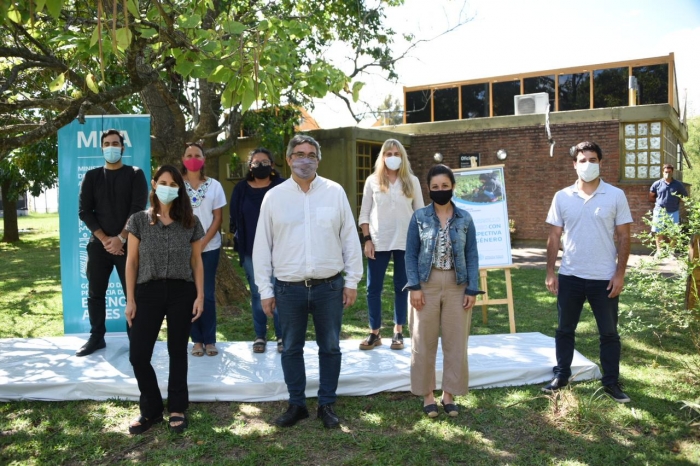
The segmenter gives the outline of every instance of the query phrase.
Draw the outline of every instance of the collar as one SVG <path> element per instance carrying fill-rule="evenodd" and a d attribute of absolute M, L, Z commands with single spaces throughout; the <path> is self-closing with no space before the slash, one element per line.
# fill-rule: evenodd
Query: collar
<path fill-rule="evenodd" d="M 599 193 L 601 194 L 605 194 L 606 193 L 606 189 L 608 185 L 602 178 L 600 178 L 600 182 L 598 187 L 596 189 L 591 195 L 592 196 Z M 578 187 L 578 179 L 572 186 L 571 188 L 573 192 L 577 193 L 580 191 Z"/>
<path fill-rule="evenodd" d="M 460 208 L 459 208 L 455 205 L 453 201 L 450 201 L 453 207 L 453 214 L 452 218 L 456 218 L 454 217 L 460 218 L 464 217 L 463 213 Z M 426 207 L 429 211 L 430 215 L 437 219 L 437 217 L 434 206 L 434 202 L 432 202 Z"/>
<path fill-rule="evenodd" d="M 316 173 L 314 178 L 311 182 L 309 187 L 309 191 L 313 190 L 317 185 L 321 183 L 321 177 Z M 304 193 L 304 192 L 300 186 L 296 181 L 293 176 L 290 176 L 288 180 L 292 182 L 294 189 L 295 189 L 300 192 Z"/>

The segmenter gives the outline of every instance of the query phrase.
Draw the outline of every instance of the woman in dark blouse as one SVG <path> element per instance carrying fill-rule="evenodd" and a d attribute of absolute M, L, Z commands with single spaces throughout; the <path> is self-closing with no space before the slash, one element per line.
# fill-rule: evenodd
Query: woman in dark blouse
<path fill-rule="evenodd" d="M 199 220 L 193 213 L 190 201 L 186 193 L 183 179 L 178 169 L 168 164 L 158 169 L 151 182 L 150 209 L 133 214 L 127 224 L 129 238 L 126 268 L 127 300 L 125 315 L 131 329 L 130 344 L 130 359 L 140 392 L 140 416 L 129 425 L 129 432 L 133 434 L 144 433 L 155 423 L 162 422 L 164 406 L 156 375 L 151 363 L 154 346 L 164 318 L 168 319 L 167 338 L 169 358 L 168 402 L 170 413 L 168 428 L 175 433 L 182 433 L 189 425 L 185 413 L 188 406 L 187 370 L 188 366 L 187 346 L 192 322 L 198 319 L 203 311 L 203 267 L 201 258 L 203 229 Z"/>
<path fill-rule="evenodd" d="M 251 292 L 251 305 L 253 314 L 254 328 L 256 336 L 253 345 L 253 351 L 257 353 L 265 352 L 267 339 L 267 318 L 263 311 L 259 292 L 254 280 L 254 271 L 252 259 L 252 252 L 257 224 L 263 199 L 266 193 L 272 188 L 285 180 L 274 170 L 274 162 L 272 154 L 266 148 L 258 148 L 251 151 L 248 161 L 249 170 L 245 178 L 236 185 L 232 194 L 230 204 L 230 232 L 235 235 L 234 249 L 238 252 L 241 264 L 244 268 Z M 274 312 L 274 326 L 277 339 L 277 351 L 282 353 L 283 345 L 277 312 Z"/>

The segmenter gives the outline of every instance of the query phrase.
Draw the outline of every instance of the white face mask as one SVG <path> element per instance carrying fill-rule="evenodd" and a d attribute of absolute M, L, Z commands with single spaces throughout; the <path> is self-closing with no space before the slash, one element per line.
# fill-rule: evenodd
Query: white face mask
<path fill-rule="evenodd" d="M 588 162 L 578 162 L 576 166 L 576 171 L 579 177 L 585 182 L 590 182 L 594 180 L 599 177 L 599 164 Z"/>
<path fill-rule="evenodd" d="M 384 162 L 385 162 L 385 166 L 390 170 L 398 170 L 401 165 L 402 161 L 401 157 L 395 156 L 391 156 L 389 157 L 385 157 Z"/>

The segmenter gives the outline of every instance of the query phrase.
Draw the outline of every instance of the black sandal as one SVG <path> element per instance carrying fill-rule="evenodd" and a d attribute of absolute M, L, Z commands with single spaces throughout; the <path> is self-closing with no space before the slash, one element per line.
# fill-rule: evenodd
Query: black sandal
<path fill-rule="evenodd" d="M 444 410 L 447 415 L 451 417 L 455 417 L 457 416 L 459 412 L 458 407 L 455 403 L 447 403 L 447 404 L 441 399 L 440 403 L 443 407 Z"/>
<path fill-rule="evenodd" d="M 170 416 L 168 422 L 168 428 L 170 432 L 177 434 L 183 433 L 188 426 L 188 420 L 185 414 L 182 416 Z M 172 422 L 178 422 L 182 420 L 182 423 L 173 427 Z"/>
<path fill-rule="evenodd" d="M 284 349 L 283 339 L 282 338 L 278 338 L 277 341 L 277 349 L 278 353 L 283 353 Z"/>
<path fill-rule="evenodd" d="M 437 417 L 439 413 L 438 410 L 437 404 L 433 403 L 434 404 L 430 404 L 423 407 L 423 411 L 428 417 L 433 418 Z"/>
<path fill-rule="evenodd" d="M 162 415 L 154 419 L 150 419 L 140 416 L 135 422 L 140 423 L 137 425 L 129 425 L 129 433 L 133 435 L 141 434 L 145 432 L 151 428 L 155 424 L 160 423 L 164 420 Z"/>
<path fill-rule="evenodd" d="M 253 343 L 253 352 L 256 353 L 264 353 L 266 349 L 266 344 L 267 342 L 265 338 L 261 337 L 256 337 L 256 338 Z"/>

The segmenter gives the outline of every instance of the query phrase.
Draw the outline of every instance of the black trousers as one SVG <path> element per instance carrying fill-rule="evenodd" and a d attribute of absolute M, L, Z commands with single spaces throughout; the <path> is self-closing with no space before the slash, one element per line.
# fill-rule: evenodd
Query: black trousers
<path fill-rule="evenodd" d="M 105 301 L 111 273 L 116 268 L 125 296 L 126 292 L 125 274 L 126 254 L 119 256 L 107 252 L 101 242 L 93 237 L 87 247 L 88 260 L 86 267 L 86 274 L 88 281 L 88 297 L 87 301 L 89 317 L 91 326 L 91 338 L 103 338 L 106 332 L 106 308 Z M 129 333 L 128 324 L 126 333 Z M 126 251 L 126 244 L 124 250 Z"/>
<path fill-rule="evenodd" d="M 132 322 L 130 342 L 130 359 L 140 392 L 140 414 L 149 419 L 157 418 L 163 412 L 164 406 L 156 375 L 151 362 L 154 347 L 164 318 L 167 318 L 167 345 L 169 357 L 168 403 L 170 412 L 185 412 L 189 403 L 187 382 L 188 362 L 188 353 L 187 348 L 191 325 L 193 304 L 196 297 L 195 283 L 182 280 L 155 280 L 137 286 L 135 292 L 136 314 Z"/>

